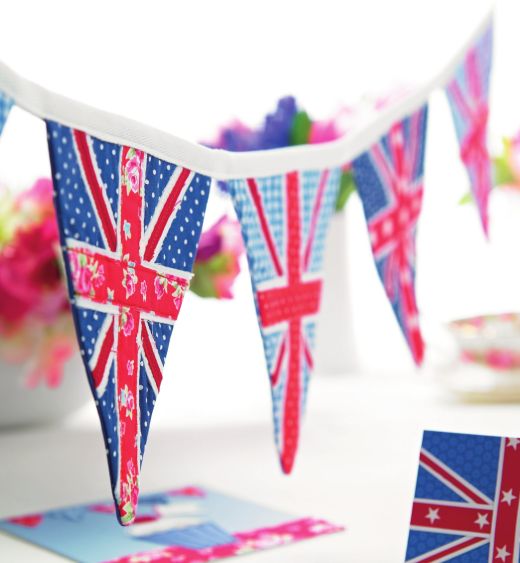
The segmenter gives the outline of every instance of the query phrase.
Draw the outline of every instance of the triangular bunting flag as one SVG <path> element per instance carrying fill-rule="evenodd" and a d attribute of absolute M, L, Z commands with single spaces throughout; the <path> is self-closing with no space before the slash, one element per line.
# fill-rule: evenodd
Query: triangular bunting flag
<path fill-rule="evenodd" d="M 48 134 L 55 190 L 55 200 L 75 323 L 88 377 L 98 410 L 105 439 L 113 493 L 120 522 L 125 525 L 134 521 L 139 489 L 139 474 L 152 413 L 161 383 L 163 367 L 173 327 L 190 279 L 209 191 L 210 179 L 132 148 L 103 141 L 53 122 L 47 122 Z"/>
<path fill-rule="evenodd" d="M 0 135 L 2 132 L 8 117 L 10 111 L 13 105 L 13 100 L 0 91 Z"/>
<path fill-rule="evenodd" d="M 491 163 L 486 143 L 488 115 L 489 83 L 492 59 L 493 29 L 491 25 L 477 42 L 474 47 L 469 50 L 462 64 L 457 70 L 453 79 L 447 86 L 446 90 L 451 109 L 460 146 L 460 156 L 467 169 L 470 179 L 472 192 L 478 208 L 484 231 L 488 234 L 488 205 L 489 195 L 492 188 L 492 172 Z"/>
<path fill-rule="evenodd" d="M 297 449 L 302 415 L 305 407 L 307 388 L 313 365 L 312 355 L 315 329 L 315 317 L 319 310 L 322 282 L 322 262 L 326 233 L 335 204 L 339 187 L 340 169 L 320 171 L 294 172 L 283 175 L 263 178 L 231 181 L 229 187 L 240 222 L 246 246 L 258 317 L 272 390 L 275 437 L 283 471 L 289 473 L 292 468 Z"/>
<path fill-rule="evenodd" d="M 367 151 L 353 161 L 353 167 L 356 185 L 362 201 L 368 227 L 372 249 L 378 273 L 416 363 L 421 364 L 423 357 L 424 345 L 419 326 L 414 284 L 415 274 L 415 241 L 416 227 L 422 204 L 424 156 L 427 116 L 426 105 L 411 116 L 394 125 L 387 134 Z"/>

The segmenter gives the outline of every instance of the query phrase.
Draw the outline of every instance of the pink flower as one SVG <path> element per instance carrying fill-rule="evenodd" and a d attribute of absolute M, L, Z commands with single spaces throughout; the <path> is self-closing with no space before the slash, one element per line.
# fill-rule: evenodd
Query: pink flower
<path fill-rule="evenodd" d="M 197 294 L 203 297 L 229 298 L 233 296 L 231 289 L 240 270 L 239 260 L 244 250 L 240 227 L 236 220 L 231 219 L 227 216 L 223 216 L 209 229 L 202 234 L 194 267 L 195 275 L 190 288 Z"/>
<path fill-rule="evenodd" d="M 127 298 L 134 294 L 136 290 L 137 276 L 132 272 L 128 270 L 124 270 L 123 286 L 126 290 L 126 298 Z"/>
<path fill-rule="evenodd" d="M 133 374 L 134 370 L 134 360 L 128 360 L 127 363 L 127 373 L 130 377 Z"/>
<path fill-rule="evenodd" d="M 137 193 L 139 189 L 140 182 L 141 162 L 141 151 L 135 151 L 135 154 L 126 162 L 125 167 L 125 174 L 127 186 L 132 192 Z"/>
<path fill-rule="evenodd" d="M 128 391 L 127 402 L 127 411 L 133 411 L 135 408 L 135 401 L 133 393 L 130 391 Z"/>
<path fill-rule="evenodd" d="M 331 120 L 315 121 L 312 122 L 308 142 L 311 144 L 316 144 L 333 141 L 344 135 L 351 126 L 355 112 L 353 109 L 346 107 L 342 107 Z"/>
<path fill-rule="evenodd" d="M 134 319 L 132 313 L 128 311 L 122 315 L 122 328 L 123 334 L 127 337 L 131 335 L 134 329 Z"/>
<path fill-rule="evenodd" d="M 89 293 L 92 288 L 92 271 L 87 267 L 85 266 L 80 269 L 79 282 L 77 288 L 76 288 L 79 293 Z"/>
<path fill-rule="evenodd" d="M 167 288 L 167 281 L 164 277 L 160 276 L 156 276 L 154 281 L 154 285 L 155 293 L 158 299 L 160 299 L 164 296 L 165 292 L 165 285 Z M 165 283 L 166 280 L 166 285 Z"/>
<path fill-rule="evenodd" d="M 42 351 L 38 361 L 34 362 L 27 376 L 26 383 L 27 387 L 32 388 L 36 387 L 41 380 L 44 380 L 49 388 L 57 388 L 61 383 L 66 362 L 68 361 L 76 350 L 73 339 L 72 336 L 59 336 L 51 341 L 42 346 Z"/>
<path fill-rule="evenodd" d="M 97 268 L 93 281 L 94 287 L 98 288 L 103 285 L 105 281 L 104 271 L 104 267 L 105 266 L 101 265 Z"/>
<path fill-rule="evenodd" d="M 61 277 L 57 254 L 58 238 L 57 224 L 54 217 L 48 217 L 40 223 L 32 224 L 17 231 L 13 240 L 0 251 L 0 305 L 0 326 L 4 323 L 12 324 L 21 323 L 28 315 L 33 314 L 41 308 L 49 293 L 52 293 L 55 304 L 52 308 L 55 315 L 68 308 L 66 293 Z M 61 295 L 61 299 L 56 299 L 56 291 Z M 47 310 L 47 314 L 52 311 Z"/>
<path fill-rule="evenodd" d="M 312 123 L 310 133 L 309 139 L 309 143 L 314 144 L 320 143 L 327 142 L 334 140 L 341 136 L 337 128 L 335 121 L 331 120 L 332 121 L 316 121 Z"/>
<path fill-rule="evenodd" d="M 142 280 L 140 286 L 140 292 L 143 298 L 143 301 L 146 301 L 147 293 L 147 284 L 145 280 Z"/>

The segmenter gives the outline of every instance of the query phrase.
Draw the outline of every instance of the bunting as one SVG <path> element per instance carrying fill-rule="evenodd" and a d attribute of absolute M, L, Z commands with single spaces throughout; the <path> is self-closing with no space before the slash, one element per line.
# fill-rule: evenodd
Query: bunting
<path fill-rule="evenodd" d="M 424 345 L 419 326 L 414 284 L 415 276 L 415 245 L 416 227 L 422 204 L 424 157 L 427 117 L 426 106 L 409 117 L 393 125 L 388 133 L 384 136 L 366 152 L 352 161 L 357 189 L 362 201 L 367 222 L 372 250 L 378 273 L 398 321 L 412 353 L 414 361 L 419 364 L 423 361 Z"/>
<path fill-rule="evenodd" d="M 268 118 L 268 145 L 240 153 L 212 149 L 76 102 L 47 90 L 23 78 L 0 62 L 0 133 L 13 103 L 46 120 L 58 218 L 68 286 L 79 344 L 104 435 L 112 489 L 120 524 L 127 525 L 135 520 L 140 485 L 139 477 L 152 414 L 159 392 L 172 331 L 190 281 L 212 178 L 226 182 L 241 224 L 272 395 L 275 440 L 283 472 L 290 473 L 294 465 L 313 362 L 313 349 L 323 281 L 322 262 L 327 232 L 340 186 L 341 166 L 350 163 L 362 203 L 377 271 L 415 362 L 421 364 L 424 352 L 415 293 L 416 252 L 415 239 L 422 198 L 428 96 L 434 88 L 446 87 L 460 145 L 460 155 L 467 168 L 485 232 L 489 231 L 487 206 L 492 179 L 486 140 L 492 43 L 491 15 L 478 28 L 483 31 L 475 43 L 475 33 L 438 76 L 356 123 L 348 134 L 317 146 L 280 147 L 272 142 L 276 122 Z M 492 531 L 484 531 L 484 514 L 497 519 L 500 514 L 488 492 L 479 498 L 481 534 L 468 533 L 472 538 L 459 540 L 467 549 L 485 546 L 473 538 L 491 538 Z M 304 139 L 310 141 L 308 115 L 299 115 Z M 517 447 L 502 440 L 499 450 L 503 460 Z M 518 546 L 493 544 L 504 557 Z M 284 144 L 295 131 L 283 119 Z M 416 548 L 409 547 L 410 558 L 418 557 Z"/>
<path fill-rule="evenodd" d="M 488 235 L 488 203 L 490 192 L 492 188 L 492 172 L 491 163 L 486 143 L 489 108 L 488 104 L 490 77 L 492 59 L 493 29 L 491 24 L 474 46 L 469 49 L 462 63 L 456 71 L 454 78 L 446 85 L 446 91 L 450 106 L 460 147 L 460 157 L 466 168 L 469 175 L 473 196 L 478 208 L 484 232 Z"/>
<path fill-rule="evenodd" d="M 313 350 L 317 314 L 319 310 L 322 285 L 322 262 L 326 235 L 339 189 L 340 169 L 319 171 L 293 172 L 280 176 L 233 181 L 229 182 L 229 188 L 241 226 L 246 246 L 258 318 L 270 380 L 272 395 L 275 438 L 283 471 L 288 474 L 292 469 L 298 445 L 302 416 L 305 408 L 307 389 L 313 366 Z"/>
<path fill-rule="evenodd" d="M 208 196 L 210 180 L 185 168 L 161 160 L 136 149 L 103 141 L 54 122 L 48 122 L 48 135 L 55 189 L 55 197 L 73 312 L 81 351 L 103 429 L 114 498 L 120 522 L 125 525 L 134 521 L 139 491 L 139 475 L 152 414 L 161 384 L 165 359 L 174 325 L 190 280 Z"/>

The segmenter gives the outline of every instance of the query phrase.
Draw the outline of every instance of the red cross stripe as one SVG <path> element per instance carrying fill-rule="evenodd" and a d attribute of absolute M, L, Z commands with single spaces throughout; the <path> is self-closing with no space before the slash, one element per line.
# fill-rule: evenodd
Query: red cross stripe
<path fill-rule="evenodd" d="M 146 155 L 141 151 L 126 147 L 121 148 L 119 204 L 117 227 L 105 192 L 102 188 L 88 136 L 80 131 L 73 131 L 73 137 L 84 180 L 88 186 L 94 210 L 98 217 L 107 250 L 97 248 L 73 239 L 67 239 L 67 253 L 71 269 L 76 305 L 108 313 L 89 363 L 98 398 L 103 395 L 113 360 L 115 365 L 116 394 L 119 449 L 119 471 L 114 495 L 118 503 L 119 516 L 123 524 L 130 524 L 134 519 L 139 487 L 140 458 L 139 367 L 141 356 L 146 365 L 152 387 L 157 394 L 162 380 L 162 368 L 147 321 L 171 323 L 177 319 L 183 296 L 188 287 L 187 275 L 151 262 L 155 258 L 168 226 L 191 178 L 191 171 L 179 167 L 162 197 L 161 207 L 152 218 L 146 232 L 144 226 L 144 190 Z"/>
<path fill-rule="evenodd" d="M 458 111 L 467 125 L 467 131 L 460 143 L 460 157 L 468 169 L 474 171 L 474 193 L 481 215 L 482 222 L 485 233 L 488 234 L 488 224 L 487 205 L 490 191 L 492 187 L 491 183 L 490 160 L 486 141 L 488 117 L 488 104 L 483 95 L 482 87 L 476 51 L 473 49 L 468 52 L 464 66 L 466 74 L 467 92 L 463 92 L 456 79 L 451 82 L 447 88 L 453 102 L 457 107 Z"/>
<path fill-rule="evenodd" d="M 302 227 L 300 207 L 301 197 L 300 178 L 297 172 L 288 173 L 285 178 L 286 218 L 287 227 L 286 240 L 286 269 L 282 267 L 264 210 L 261 196 L 255 179 L 248 179 L 247 184 L 257 212 L 261 229 L 273 266 L 278 277 L 273 281 L 258 285 L 257 300 L 261 326 L 264 330 L 286 322 L 287 328 L 278 350 L 274 369 L 271 374 L 271 385 L 274 387 L 280 384 L 284 360 L 287 359 L 285 389 L 282 419 L 282 431 L 280 459 L 283 471 L 288 474 L 292 469 L 298 444 L 301 410 L 303 361 L 312 370 L 312 353 L 303 333 L 303 318 L 318 313 L 320 301 L 322 284 L 321 279 L 304 280 L 304 272 L 309 268 L 312 244 L 328 178 L 329 172 L 325 170 L 321 176 L 311 216 L 308 239 L 304 247 L 302 243 Z"/>
<path fill-rule="evenodd" d="M 419 329 L 417 307 L 413 282 L 413 265 L 415 261 L 415 232 L 421 208 L 423 192 L 422 178 L 413 180 L 419 154 L 419 137 L 420 115 L 417 113 L 410 117 L 410 149 L 406 151 L 402 122 L 393 126 L 389 134 L 390 158 L 387 157 L 380 143 L 376 144 L 370 151 L 371 158 L 385 187 L 389 192 L 390 204 L 369 220 L 369 232 L 372 248 L 376 261 L 386 258 L 384 277 L 384 286 L 389 299 L 393 302 L 397 300 L 401 303 L 403 323 L 414 359 L 417 364 L 421 364 L 424 353 L 424 343 Z"/>
<path fill-rule="evenodd" d="M 458 555 L 489 543 L 489 561 L 501 561 L 505 563 L 511 563 L 518 560 L 519 549 L 518 520 L 520 489 L 518 482 L 520 471 L 520 440 L 513 438 L 504 438 L 501 442 L 495 500 L 491 500 L 475 487 L 423 448 L 420 458 L 421 466 L 466 501 L 442 501 L 430 499 L 416 499 L 413 505 L 410 529 L 418 531 L 432 531 L 464 537 L 411 560 L 415 562 L 443 561 L 443 557 Z"/>

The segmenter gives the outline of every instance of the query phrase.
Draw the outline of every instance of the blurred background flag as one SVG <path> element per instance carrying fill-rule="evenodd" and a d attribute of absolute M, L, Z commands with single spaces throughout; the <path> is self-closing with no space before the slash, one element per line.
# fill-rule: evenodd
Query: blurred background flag
<path fill-rule="evenodd" d="M 491 24 L 466 55 L 463 62 L 456 71 L 454 77 L 445 88 L 450 105 L 460 148 L 460 156 L 468 172 L 471 184 L 471 189 L 480 214 L 483 229 L 488 235 L 488 202 L 493 180 L 491 162 L 486 143 L 487 137 L 489 107 L 488 103 L 493 41 L 493 28 Z"/>
<path fill-rule="evenodd" d="M 316 316 L 319 311 L 322 285 L 322 261 L 327 230 L 336 204 L 341 174 L 340 169 L 317 171 L 293 172 L 284 175 L 229 181 L 229 188 L 242 229 L 247 252 L 258 316 L 272 392 L 275 437 L 283 471 L 288 474 L 292 469 L 297 449 L 302 415 L 305 407 L 307 389 L 313 366 L 313 352 L 316 322 Z"/>
<path fill-rule="evenodd" d="M 139 488 L 139 475 L 152 413 L 161 384 L 163 367 L 172 331 L 188 286 L 200 236 L 211 179 L 132 148 L 106 142 L 53 122 L 47 122 L 48 136 L 55 190 L 55 201 L 65 259 L 69 289 L 79 342 L 90 384 L 97 406 L 104 434 L 114 497 L 120 522 L 129 525 L 135 518 Z"/>
<path fill-rule="evenodd" d="M 378 273 L 416 363 L 421 364 L 424 353 L 424 345 L 419 326 L 414 284 L 416 251 L 415 247 L 416 227 L 422 204 L 423 188 L 424 155 L 427 118 L 427 107 L 425 106 L 409 117 L 393 125 L 389 132 L 367 151 L 352 161 L 356 186 L 362 202 L 368 228 L 372 250 Z"/>
<path fill-rule="evenodd" d="M 13 105 L 14 101 L 4 93 L 0 91 L 0 134 L 2 132 L 8 117 L 10 110 Z"/>

